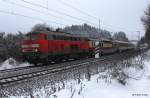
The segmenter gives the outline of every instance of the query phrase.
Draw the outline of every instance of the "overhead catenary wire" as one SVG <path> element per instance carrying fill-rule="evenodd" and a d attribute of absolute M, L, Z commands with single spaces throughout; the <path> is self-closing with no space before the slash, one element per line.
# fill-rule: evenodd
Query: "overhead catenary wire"
<path fill-rule="evenodd" d="M 14 13 L 14 12 L 13 8 L 11 10 L 11 12 L 9 12 L 10 15 L 10 13 L 16 15 L 17 14 L 18 16 L 22 16 L 28 18 L 40 21 L 45 21 L 43 22 L 48 21 L 50 21 L 56 24 L 63 25 L 63 26 L 67 26 L 67 25 L 59 22 L 55 22 L 50 20 L 47 20 L 35 17 L 24 15 L 17 13 Z M 56 18 L 61 19 L 61 18 L 49 13 L 42 12 L 41 10 L 33 9 L 33 8 L 22 5 L 15 3 L 16 2 L 6 1 L 9 2 L 11 4 L 12 4 L 12 8 L 13 7 L 13 5 L 14 5 L 25 8 L 29 9 L 33 11 L 38 12 L 45 15 L 49 14 L 50 15 Z M 7 11 L 3 11 L 1 12 L 5 12 Z M 114 31 L 114 30 L 113 29 L 113 31 Z M 7 13 L 7 14 L 8 14 L 8 13 Z"/>
<path fill-rule="evenodd" d="M 49 8 L 47 4 L 47 6 L 44 6 L 39 4 L 33 3 L 29 1 L 24 0 L 20 0 L 18 1 L 22 1 L 26 3 L 27 4 L 29 4 L 33 6 L 39 7 L 45 9 L 47 9 L 49 11 L 60 14 L 60 15 L 64 15 L 76 20 L 86 22 L 92 24 L 97 27 L 98 27 L 98 24 L 96 24 L 88 20 L 83 19 L 79 17 L 71 16 L 71 15 L 64 12 L 61 12 L 54 9 Z M 68 20 L 67 19 L 61 18 L 52 14 L 43 12 L 37 9 L 32 9 L 34 8 L 26 7 L 25 5 L 22 7 L 26 8 L 25 7 L 33 11 L 45 14 L 51 15 L 53 17 L 64 20 Z M 108 25 L 104 26 L 105 27 L 107 28 L 110 27 L 109 30 L 111 28 L 112 29 L 113 27 L 109 25 Z M 13 5 L 11 10 L 13 13 L 14 10 Z M 12 1 L 10 0 L 1 0 L 4 1 Z M 115 31 L 117 30 L 112 30 L 114 31 Z M 77 10 L 75 7 L 74 8 Z M 102 25 L 102 20 L 101 23 Z M 59 23 L 62 24 L 64 23 Z M 85 12 L 84 14 L 86 14 Z M 48 21 L 50 21 L 49 19 Z M 48 3 L 48 0 L 47 1 Z M 103 27 L 103 24 L 102 26 Z"/>
<path fill-rule="evenodd" d="M 82 14 L 83 14 L 97 20 L 98 20 L 100 19 L 95 16 L 88 13 L 77 8 L 73 6 L 68 3 L 65 2 L 61 0 L 55 0 L 62 4 L 66 6 L 79 12 Z"/>
<path fill-rule="evenodd" d="M 94 23 L 88 20 L 82 19 L 83 18 L 73 16 L 68 14 L 64 12 L 59 11 L 54 9 L 48 8 L 45 6 L 31 2 L 24 0 L 19 0 L 25 3 L 29 4 L 33 6 L 39 7 L 44 9 L 48 9 L 46 10 L 56 13 L 60 15 L 66 16 L 71 18 L 74 19 L 82 21 L 87 22 L 97 27 L 97 24 Z"/>
<path fill-rule="evenodd" d="M 12 15 L 24 17 L 30 19 L 41 21 L 43 21 L 41 22 L 49 21 L 53 23 L 65 26 L 67 26 L 67 25 L 53 21 L 39 18 L 31 16 L 24 15 L 19 13 L 6 11 L 0 10 L 0 14 L 1 13 Z"/>
<path fill-rule="evenodd" d="M 101 28 L 102 30 L 101 26 L 100 26 L 102 21 L 97 17 L 94 16 L 89 14 L 88 13 L 81 10 L 67 3 L 62 0 L 55 0 L 57 1 L 64 5 L 73 9 L 81 13 L 82 14 L 86 15 L 98 21 L 99 23 L 98 28 L 100 33 Z M 107 28 L 108 28 L 108 26 L 104 26 Z M 115 31 L 117 30 L 112 30 L 112 29 L 110 30 Z M 109 27 L 109 29 L 110 29 L 110 28 Z"/>
<path fill-rule="evenodd" d="M 58 19 L 62 19 L 62 18 L 54 15 L 50 13 L 44 12 L 40 10 L 31 8 L 32 7 L 28 7 L 17 3 L 10 1 L 4 1 L 7 3 L 12 4 L 19 7 L 25 8 L 31 10 L 35 12 L 37 12 L 41 14 L 54 17 Z M 71 21 L 70 20 L 64 19 L 63 17 L 63 20 L 67 21 Z"/>
<path fill-rule="evenodd" d="M 100 21 L 100 19 L 92 15 L 88 14 L 88 13 L 77 8 L 73 6 L 68 3 L 67 3 L 62 0 L 55 0 L 62 4 L 77 11 L 81 13 L 82 14 L 86 15 L 99 21 Z M 108 27 L 108 25 L 104 27 L 111 29 L 109 28 L 110 26 L 112 31 L 117 31 L 112 29 L 112 26 L 109 25 Z M 116 27 L 120 29 L 122 28 L 118 27 Z M 100 30 L 100 27 L 99 28 Z"/>

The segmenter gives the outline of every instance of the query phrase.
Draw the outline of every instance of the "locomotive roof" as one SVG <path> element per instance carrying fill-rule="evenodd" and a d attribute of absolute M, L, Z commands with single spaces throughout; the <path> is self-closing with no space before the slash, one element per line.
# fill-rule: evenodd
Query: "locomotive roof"
<path fill-rule="evenodd" d="M 54 35 L 59 35 L 71 37 L 77 37 L 84 38 L 88 38 L 86 37 L 82 37 L 78 35 L 65 32 L 55 31 L 36 31 L 34 32 L 30 32 L 26 35 L 31 34 L 38 34 L 43 33 L 41 34 L 46 34 L 51 35 L 49 34 Z"/>
<path fill-rule="evenodd" d="M 118 40 L 114 41 L 114 42 L 121 43 L 131 43 L 127 41 L 116 41 Z"/>

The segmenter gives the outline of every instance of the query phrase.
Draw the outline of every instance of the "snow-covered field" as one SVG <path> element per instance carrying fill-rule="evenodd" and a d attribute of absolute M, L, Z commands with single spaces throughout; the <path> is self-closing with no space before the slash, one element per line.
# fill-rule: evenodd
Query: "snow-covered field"
<path fill-rule="evenodd" d="M 12 58 L 9 58 L 9 59 L 5 61 L 1 64 L 0 65 L 0 70 L 10 69 L 15 68 L 23 67 L 28 66 L 32 66 L 28 63 L 19 63 Z"/>
<path fill-rule="evenodd" d="M 77 80 L 71 80 L 65 81 L 65 85 L 60 83 L 57 84 L 56 82 L 55 87 L 57 87 L 60 89 L 54 89 L 55 91 L 55 93 L 51 94 L 51 90 L 47 90 L 48 88 L 49 87 L 44 87 L 37 91 L 32 93 L 31 95 L 35 97 L 28 96 L 16 97 L 11 96 L 10 98 L 150 98 L 150 55 L 149 55 L 148 55 L 141 59 L 141 57 L 136 57 L 135 60 L 129 60 L 133 63 L 130 64 L 133 64 L 132 67 L 127 67 L 122 70 L 118 70 L 121 72 L 122 71 L 129 76 L 125 79 L 125 85 L 121 83 L 118 81 L 118 77 L 114 78 L 113 78 L 109 72 L 109 70 L 107 70 L 104 72 L 99 73 L 94 75 L 91 75 L 90 79 L 85 78 Z M 150 52 L 146 52 L 148 53 L 150 54 Z M 50 89 L 52 89 L 50 85 Z M 138 64 L 140 65 L 135 65 Z"/>
<path fill-rule="evenodd" d="M 106 72 L 100 73 L 91 77 L 91 80 L 89 81 L 86 79 L 81 80 L 79 84 L 78 82 L 73 80 L 68 82 L 67 81 L 67 86 L 65 86 L 65 88 L 49 96 L 46 93 L 44 89 L 41 89 L 41 91 L 37 92 L 34 94 L 35 98 L 150 98 L 150 60 L 145 60 L 143 66 L 143 68 L 135 68 L 131 67 L 127 68 L 124 69 L 124 73 L 128 74 L 129 78 L 126 81 L 126 85 L 123 85 L 120 83 L 115 79 L 110 78 L 107 71 Z"/>
<path fill-rule="evenodd" d="M 133 77 L 141 77 L 142 74 L 142 78 L 138 79 L 130 78 L 127 80 L 127 84 L 125 86 L 119 83 L 115 80 L 111 80 L 106 78 L 107 79 L 99 79 L 99 77 L 103 76 L 107 76 L 107 74 L 106 73 L 102 73 L 98 75 L 93 76 L 90 81 L 85 80 L 80 83 L 80 84 L 72 82 L 69 83 L 73 83 L 72 86 L 70 85 L 64 89 L 58 92 L 57 92 L 50 97 L 48 98 L 150 98 L 150 61 L 144 63 L 144 70 L 140 71 L 138 71 L 134 69 L 129 69 L 131 73 L 130 76 Z M 42 97 L 38 97 L 41 98 L 46 98 L 46 96 Z M 143 71 L 145 72 L 142 72 Z M 134 73 L 135 72 L 137 73 Z"/>

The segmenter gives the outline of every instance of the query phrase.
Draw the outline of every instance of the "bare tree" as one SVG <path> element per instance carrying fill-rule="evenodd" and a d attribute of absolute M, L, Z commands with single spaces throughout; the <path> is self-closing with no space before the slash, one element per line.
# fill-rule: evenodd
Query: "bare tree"
<path fill-rule="evenodd" d="M 128 38 L 127 38 L 125 33 L 121 31 L 119 32 L 114 34 L 113 37 L 114 40 L 124 41 L 128 41 Z"/>
<path fill-rule="evenodd" d="M 150 5 L 149 5 L 145 12 L 145 15 L 141 18 L 143 19 L 141 19 L 144 25 L 145 29 L 145 40 L 150 46 Z"/>

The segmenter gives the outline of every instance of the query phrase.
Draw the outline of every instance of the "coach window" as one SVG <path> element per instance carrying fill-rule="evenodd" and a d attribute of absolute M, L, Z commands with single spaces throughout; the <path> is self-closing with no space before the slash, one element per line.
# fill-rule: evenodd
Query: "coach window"
<path fill-rule="evenodd" d="M 70 42 L 71 39 L 68 35 L 68 39 Z"/>
<path fill-rule="evenodd" d="M 63 37 L 61 36 L 59 36 L 59 40 L 63 40 Z"/>
<path fill-rule="evenodd" d="M 82 38 L 80 36 L 79 41 L 82 41 Z"/>
<path fill-rule="evenodd" d="M 70 38 L 71 42 L 73 39 L 71 36 Z"/>
<path fill-rule="evenodd" d="M 79 38 L 79 41 L 81 41 L 81 38 Z"/>
<path fill-rule="evenodd" d="M 84 41 L 84 38 L 80 38 L 80 41 Z"/>
<path fill-rule="evenodd" d="M 61 36 L 59 36 L 59 40 L 63 40 L 63 37 Z"/>
<path fill-rule="evenodd" d="M 55 39 L 57 39 L 56 35 L 53 35 L 53 39 L 57 40 Z"/>
<path fill-rule="evenodd" d="M 75 36 L 75 41 L 79 41 L 78 40 Z"/>
<path fill-rule="evenodd" d="M 59 40 L 63 40 L 63 37 L 61 36 L 59 36 Z"/>
<path fill-rule="evenodd" d="M 61 36 L 61 40 L 64 40 L 64 36 Z"/>
<path fill-rule="evenodd" d="M 72 37 L 72 40 L 75 41 L 75 37 Z"/>
<path fill-rule="evenodd" d="M 81 38 L 79 36 L 78 40 L 81 41 Z"/>
<path fill-rule="evenodd" d="M 64 38 L 65 41 L 67 39 L 65 35 Z"/>
<path fill-rule="evenodd" d="M 68 38 L 69 37 L 65 36 L 65 40 L 68 40 Z"/>
<path fill-rule="evenodd" d="M 68 38 L 69 37 L 65 36 L 65 40 L 68 40 Z"/>
<path fill-rule="evenodd" d="M 72 38 L 68 36 L 68 40 L 70 41 L 71 39 Z"/>
<path fill-rule="evenodd" d="M 53 35 L 47 35 L 46 37 L 48 40 L 53 39 L 52 36 Z"/>
<path fill-rule="evenodd" d="M 56 35 L 55 34 L 55 39 L 58 40 L 58 36 Z"/>
<path fill-rule="evenodd" d="M 101 43 L 99 43 L 100 48 L 101 47 Z"/>
<path fill-rule="evenodd" d="M 64 40 L 64 36 L 60 36 L 60 39 L 63 40 Z"/>
<path fill-rule="evenodd" d="M 103 47 L 103 43 L 101 43 L 101 47 Z"/>
<path fill-rule="evenodd" d="M 71 42 L 72 41 L 72 37 L 70 37 Z"/>
<path fill-rule="evenodd" d="M 68 38 L 69 37 L 65 36 L 65 40 L 68 40 Z"/>
<path fill-rule="evenodd" d="M 60 36 L 56 35 L 56 39 L 59 40 L 60 40 Z"/>
<path fill-rule="evenodd" d="M 77 38 L 73 37 L 73 41 L 76 41 L 76 39 Z"/>
<path fill-rule="evenodd" d="M 58 40 L 59 38 L 59 36 L 57 35 L 55 35 L 56 38 L 54 39 Z"/>
<path fill-rule="evenodd" d="M 76 38 L 72 37 L 72 40 L 75 41 L 75 39 Z"/>

